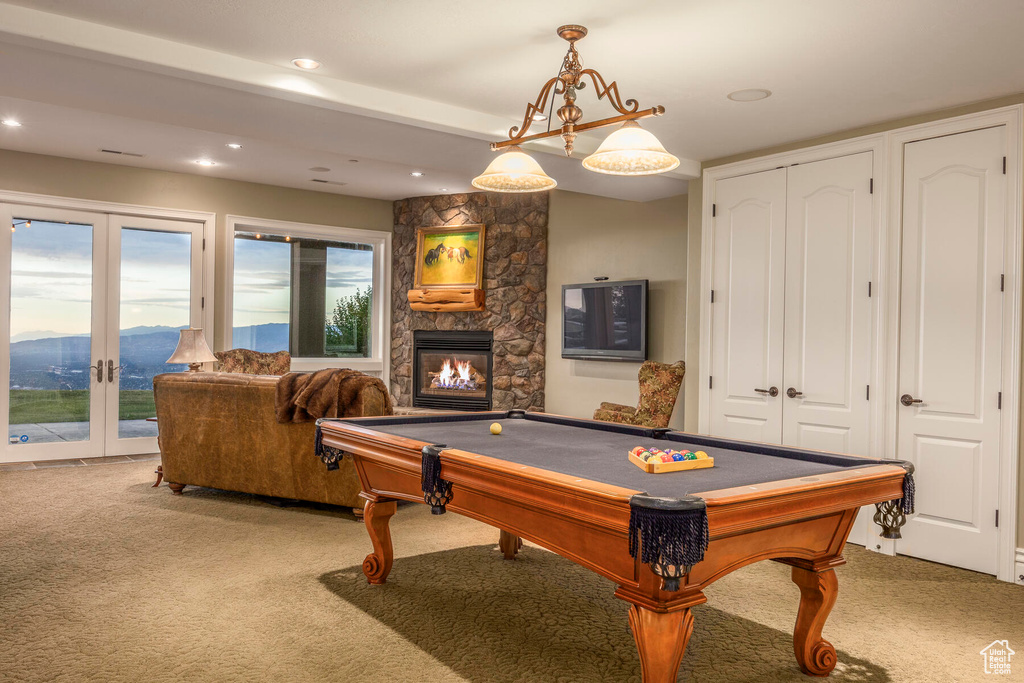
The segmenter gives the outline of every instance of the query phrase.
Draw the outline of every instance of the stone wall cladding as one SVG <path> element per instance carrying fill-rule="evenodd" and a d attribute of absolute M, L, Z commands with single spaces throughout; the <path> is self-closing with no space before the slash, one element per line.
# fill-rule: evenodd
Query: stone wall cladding
<path fill-rule="evenodd" d="M 418 197 L 396 201 L 394 207 L 391 376 L 391 389 L 398 406 L 410 406 L 412 398 L 412 368 L 413 330 L 453 330 L 494 331 L 494 348 L 492 396 L 494 409 L 544 410 L 548 192 L 515 194 L 479 193 Z M 406 293 L 413 288 L 417 227 L 446 227 L 481 223 L 486 226 L 484 266 L 485 311 L 436 313 L 411 310 Z"/>

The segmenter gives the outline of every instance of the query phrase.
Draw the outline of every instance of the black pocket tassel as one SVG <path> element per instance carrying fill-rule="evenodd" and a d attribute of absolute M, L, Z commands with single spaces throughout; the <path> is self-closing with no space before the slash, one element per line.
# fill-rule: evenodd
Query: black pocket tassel
<path fill-rule="evenodd" d="M 631 556 L 636 558 L 639 549 L 641 561 L 652 566 L 662 564 L 681 566 L 692 566 L 702 561 L 709 542 L 709 530 L 706 509 L 669 510 L 640 507 L 633 505 L 631 509 L 629 528 L 629 548 Z"/>

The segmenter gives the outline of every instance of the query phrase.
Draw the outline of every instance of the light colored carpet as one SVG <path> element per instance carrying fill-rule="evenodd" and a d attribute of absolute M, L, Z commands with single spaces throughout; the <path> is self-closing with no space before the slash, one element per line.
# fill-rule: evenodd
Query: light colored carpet
<path fill-rule="evenodd" d="M 425 506 L 402 505 L 392 523 L 397 558 L 387 587 L 369 587 L 359 568 L 369 546 L 364 527 L 345 511 L 304 507 L 280 508 L 249 496 L 191 488 L 182 498 L 150 487 L 154 462 L 0 473 L 0 681 L 199 681 L 345 681 L 639 681 L 639 664 L 627 623 L 627 605 L 614 598 L 611 583 L 551 553 L 527 545 L 516 562 L 504 562 L 496 548 L 497 530 L 452 514 L 433 518 Z M 832 681 L 985 681 L 979 649 L 996 639 L 1008 639 L 1020 654 L 1015 673 L 999 680 L 1024 680 L 1024 589 L 980 575 L 909 559 L 884 557 L 850 546 L 847 566 L 840 569 L 840 597 L 825 632 L 840 653 Z M 730 575 L 708 589 L 709 604 L 695 608 L 696 628 L 678 678 L 682 681 L 751 682 L 812 680 L 799 673 L 790 646 L 798 594 L 787 567 L 766 561 Z"/>

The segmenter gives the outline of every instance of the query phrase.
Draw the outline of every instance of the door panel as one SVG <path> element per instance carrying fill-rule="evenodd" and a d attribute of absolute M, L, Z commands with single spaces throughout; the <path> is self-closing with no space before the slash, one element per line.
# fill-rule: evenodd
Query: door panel
<path fill-rule="evenodd" d="M 871 269 L 872 200 L 869 189 L 872 172 L 872 152 L 788 167 L 787 197 L 785 348 L 785 390 L 792 388 L 803 395 L 783 398 L 783 443 L 794 446 L 867 455 L 870 445 L 870 412 L 866 389 L 870 380 L 873 331 L 871 301 L 868 291 Z"/>
<path fill-rule="evenodd" d="M 106 215 L 11 205 L 3 205 L 0 209 L 5 224 L 10 224 L 10 250 L 1 267 L 10 282 L 7 349 L 5 373 L 8 383 L 3 419 L 7 431 L 2 461 L 27 461 L 87 457 L 103 454 L 103 390 L 92 367 L 102 354 L 102 322 L 104 314 L 104 247 Z"/>
<path fill-rule="evenodd" d="M 714 255 L 711 372 L 711 433 L 720 436 L 778 443 L 782 435 L 782 397 L 755 391 L 781 387 L 784 307 L 786 180 L 785 168 L 718 181 L 715 190 Z"/>
<path fill-rule="evenodd" d="M 999 439 L 998 393 L 1001 388 L 1002 295 L 1000 291 L 1005 225 L 1006 176 L 1002 172 L 1002 160 L 1006 152 L 1006 132 L 1003 126 L 912 143 L 905 145 L 900 343 L 899 392 L 922 402 L 897 406 L 899 455 L 916 463 L 918 486 L 917 514 L 907 524 L 897 552 L 995 574 L 998 536 L 995 525 Z"/>
<path fill-rule="evenodd" d="M 153 377 L 164 372 L 183 372 L 188 366 L 165 363 L 176 347 L 180 328 L 200 325 L 202 274 L 201 264 L 202 224 L 112 215 L 109 245 L 110 276 L 106 355 L 105 379 L 113 379 L 106 387 L 106 454 L 113 455 L 157 452 L 157 423 L 146 420 L 156 415 L 153 400 Z"/>

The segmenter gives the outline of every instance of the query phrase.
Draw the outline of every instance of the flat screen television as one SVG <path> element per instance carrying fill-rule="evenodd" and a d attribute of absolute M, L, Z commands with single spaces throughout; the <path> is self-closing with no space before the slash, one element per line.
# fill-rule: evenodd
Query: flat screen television
<path fill-rule="evenodd" d="M 612 282 L 600 282 L 566 285 L 562 286 L 562 357 L 573 359 L 643 361 L 647 359 L 647 318 L 648 280 L 643 280 Z"/>

